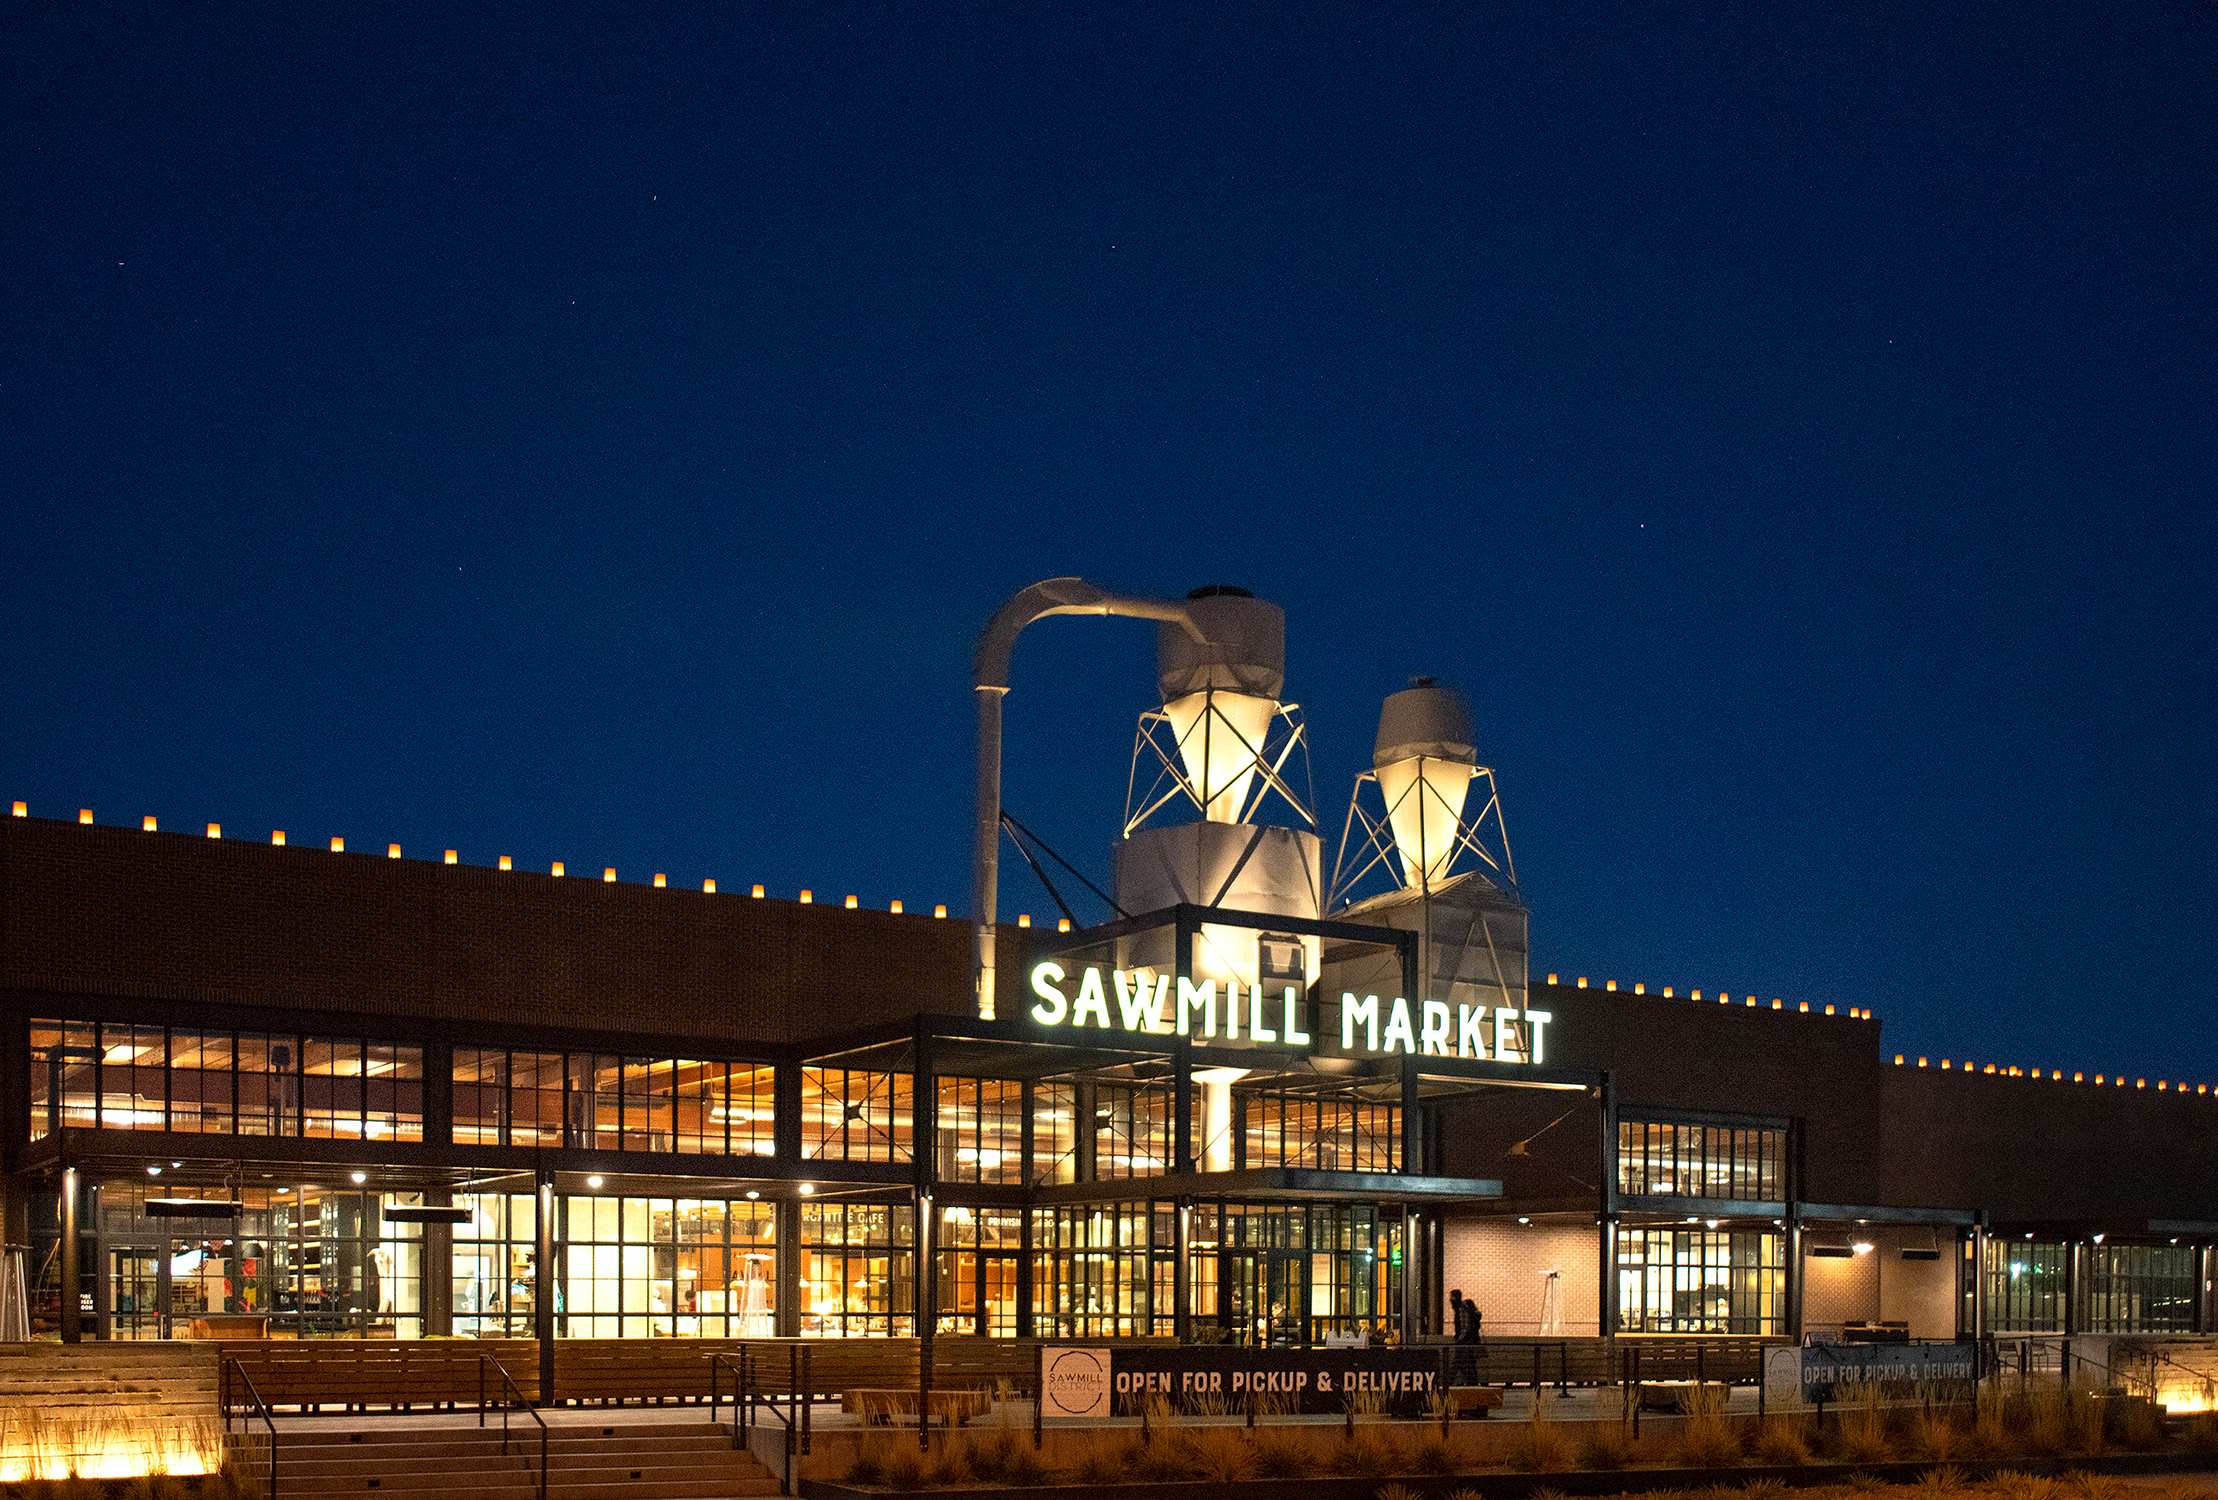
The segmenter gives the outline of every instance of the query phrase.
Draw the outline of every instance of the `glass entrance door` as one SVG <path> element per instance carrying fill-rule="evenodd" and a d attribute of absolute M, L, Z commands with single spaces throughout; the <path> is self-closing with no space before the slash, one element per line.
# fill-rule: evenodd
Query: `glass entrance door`
<path fill-rule="evenodd" d="M 111 1323 L 107 1336 L 112 1339 L 154 1339 L 160 1337 L 157 1300 L 157 1252 L 149 1246 L 110 1247 L 108 1306 L 111 1310 Z"/>
<path fill-rule="evenodd" d="M 1274 1250 L 1225 1254 L 1220 1265 L 1228 1321 L 1235 1341 L 1250 1347 L 1298 1348 L 1310 1345 L 1310 1301 L 1309 1255 L 1299 1251 Z"/>

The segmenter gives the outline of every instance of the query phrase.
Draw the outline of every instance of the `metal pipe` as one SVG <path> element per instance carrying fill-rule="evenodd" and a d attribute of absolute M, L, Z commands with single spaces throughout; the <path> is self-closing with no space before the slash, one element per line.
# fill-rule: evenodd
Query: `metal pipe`
<path fill-rule="evenodd" d="M 60 1337 L 64 1344 L 75 1344 L 81 1341 L 81 1274 L 78 1239 L 78 1220 L 79 1172 L 73 1165 L 62 1170 L 59 1205 Z M 166 1250 L 160 1265 L 169 1264 Z"/>
<path fill-rule="evenodd" d="M 1001 786 L 1002 698 L 1008 691 L 1011 657 L 1018 634 L 1031 623 L 1051 615 L 1096 615 L 1147 619 L 1180 625 L 1199 644 L 1208 640 L 1183 602 L 1142 596 L 1116 595 L 1075 577 L 1044 580 L 1013 595 L 995 612 L 981 633 L 974 655 L 973 678 L 979 717 L 973 898 L 972 913 L 977 925 L 976 978 L 978 1013 L 983 1020 L 995 1017 L 995 939 Z"/>

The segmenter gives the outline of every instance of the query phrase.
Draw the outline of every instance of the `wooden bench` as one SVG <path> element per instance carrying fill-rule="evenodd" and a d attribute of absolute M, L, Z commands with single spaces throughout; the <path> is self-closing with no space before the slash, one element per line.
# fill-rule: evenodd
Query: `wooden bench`
<path fill-rule="evenodd" d="M 913 1388 L 851 1386 L 840 1393 L 843 1413 L 861 1415 L 871 1424 L 889 1426 L 895 1416 L 914 1417 L 918 1410 L 918 1391 Z M 965 1426 L 972 1417 L 985 1415 L 992 1408 L 993 1393 L 982 1388 L 935 1388 L 930 1392 L 930 1408 L 934 1417 Z"/>
<path fill-rule="evenodd" d="M 480 1390 L 480 1354 L 493 1354 L 528 1401 L 538 1398 L 537 1346 L 527 1341 L 480 1342 L 352 1340 L 272 1341 L 225 1341 L 218 1347 L 245 1372 L 264 1401 L 273 1407 L 330 1408 L 476 1406 Z M 498 1400 L 502 1390 L 498 1376 L 486 1371 L 486 1399 Z"/>
<path fill-rule="evenodd" d="M 1447 1393 L 1451 1416 L 1473 1416 L 1483 1419 L 1493 1410 L 1502 1408 L 1504 1404 L 1503 1388 L 1490 1386 L 1449 1387 Z"/>

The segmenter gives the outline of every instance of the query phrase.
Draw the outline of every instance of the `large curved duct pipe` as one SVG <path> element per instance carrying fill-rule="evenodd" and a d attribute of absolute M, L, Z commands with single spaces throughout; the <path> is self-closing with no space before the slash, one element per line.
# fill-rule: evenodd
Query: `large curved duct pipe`
<path fill-rule="evenodd" d="M 1002 697 L 1008 692 L 1011 657 L 1018 634 L 1034 621 L 1053 615 L 1122 616 L 1180 625 L 1199 645 L 1209 642 L 1184 602 L 1111 593 L 1075 577 L 1041 581 L 1014 595 L 997 610 L 980 635 L 974 657 L 973 677 L 979 717 L 973 905 L 977 926 L 977 1011 L 982 1020 L 995 1017 L 995 933 L 1001 804 Z"/>

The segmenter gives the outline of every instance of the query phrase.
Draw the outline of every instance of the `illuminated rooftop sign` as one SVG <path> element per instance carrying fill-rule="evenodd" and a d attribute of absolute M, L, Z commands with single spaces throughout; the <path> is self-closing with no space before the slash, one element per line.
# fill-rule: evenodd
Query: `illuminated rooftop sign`
<path fill-rule="evenodd" d="M 1196 981 L 1148 969 L 1107 969 L 1089 964 L 1074 974 L 1050 958 L 1031 969 L 1032 1019 L 1044 1027 L 1090 1028 L 1139 1036 L 1184 1036 L 1201 1045 L 1302 1050 L 1330 1047 L 1333 1037 L 1319 1045 L 1306 1029 L 1306 1005 L 1300 987 L 1289 985 L 1267 996 L 1264 986 Z M 1425 1000 L 1414 1009 L 1404 997 L 1360 996 L 1345 990 L 1338 1003 L 1338 1052 L 1360 1055 L 1422 1055 L 1537 1065 L 1543 1062 L 1545 1027 L 1554 1019 L 1548 1011 Z"/>

